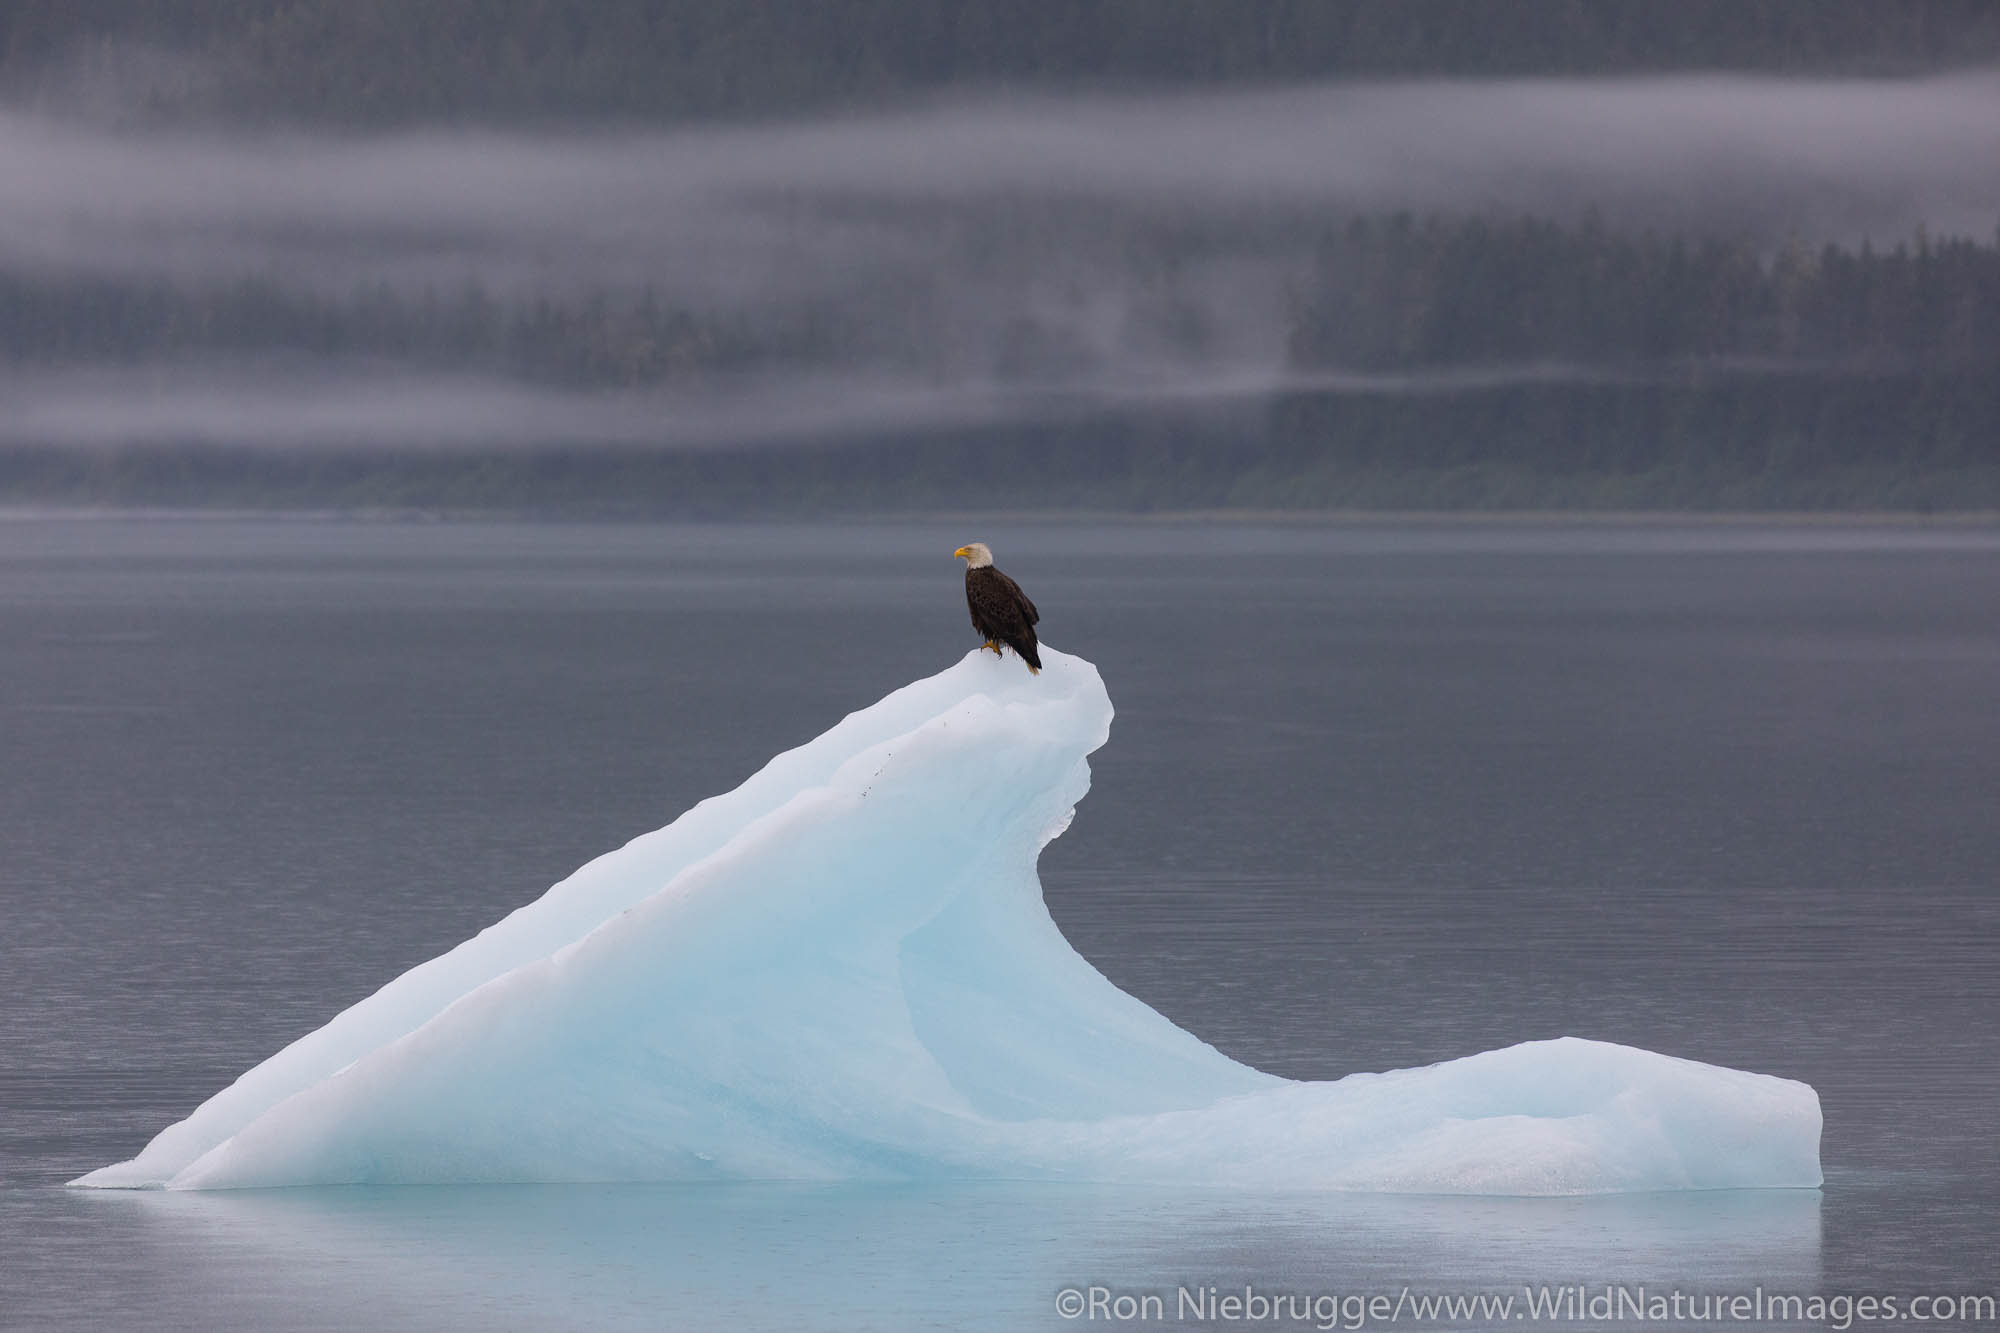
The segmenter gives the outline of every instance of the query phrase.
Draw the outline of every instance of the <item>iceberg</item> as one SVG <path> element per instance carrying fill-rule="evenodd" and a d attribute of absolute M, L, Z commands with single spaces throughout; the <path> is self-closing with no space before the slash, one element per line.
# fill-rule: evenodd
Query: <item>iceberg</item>
<path fill-rule="evenodd" d="M 1585 1039 L 1540 1040 L 1422 1068 L 1292 1082 L 1237 1063 L 1114 986 L 1066 943 L 1044 906 L 1036 871 L 1040 850 L 1066 829 L 1089 784 L 1088 756 L 1108 740 L 1112 703 L 1090 662 L 1046 648 L 1041 675 L 976 650 L 947 670 L 899 689 L 662 828 L 602 857 L 471 939 L 406 973 L 238 1078 L 130 1159 L 73 1181 L 84 1187 L 209 1189 L 328 1184 L 907 1179 L 1044 1179 L 1230 1187 L 1536 1195 L 1819 1185 L 1820 1103 L 1809 1085 Z"/>

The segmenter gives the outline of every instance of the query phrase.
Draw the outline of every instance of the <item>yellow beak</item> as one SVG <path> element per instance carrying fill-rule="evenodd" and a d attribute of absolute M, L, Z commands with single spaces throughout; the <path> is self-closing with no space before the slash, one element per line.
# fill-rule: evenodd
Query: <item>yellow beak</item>
<path fill-rule="evenodd" d="M 970 546 L 962 546 L 953 552 L 954 558 L 970 558 L 972 552 Z"/>

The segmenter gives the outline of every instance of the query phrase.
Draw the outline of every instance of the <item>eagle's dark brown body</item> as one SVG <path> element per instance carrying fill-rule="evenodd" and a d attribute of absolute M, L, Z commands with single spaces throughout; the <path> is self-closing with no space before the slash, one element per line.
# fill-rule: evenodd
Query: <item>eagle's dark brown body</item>
<path fill-rule="evenodd" d="M 1039 616 L 1033 603 L 1010 577 L 990 565 L 968 568 L 965 575 L 967 599 L 973 627 L 991 644 L 1004 644 L 1013 650 L 1037 673 L 1041 666 L 1035 629 Z"/>

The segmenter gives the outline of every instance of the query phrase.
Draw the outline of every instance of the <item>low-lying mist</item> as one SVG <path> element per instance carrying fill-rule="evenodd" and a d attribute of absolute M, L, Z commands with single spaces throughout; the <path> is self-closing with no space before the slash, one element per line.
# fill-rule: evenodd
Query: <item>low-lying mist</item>
<path fill-rule="evenodd" d="M 1992 238 L 2000 207 L 2000 77 L 1831 82 L 1689 76 L 1610 81 L 1392 82 L 1225 94 L 1069 99 L 992 96 L 820 121 L 555 135 L 448 132 L 351 137 L 122 132 L 17 114 L 0 116 L 0 276 L 29 283 L 204 288 L 248 281 L 307 300 L 347 301 L 357 292 L 413 303 L 477 291 L 497 302 L 578 302 L 687 312 L 701 373 L 658 375 L 643 383 L 534 384 L 489 368 L 440 367 L 396 347 L 316 361 L 288 345 L 278 374 L 255 344 L 216 349 L 190 327 L 187 344 L 110 358 L 28 349 L 0 381 L 8 437 L 72 443 L 158 438 L 250 443 L 600 440 L 702 443 L 1023 419 L 1110 404 L 1230 400 L 1303 384 L 1414 394 L 1479 381 L 1606 374 L 1528 354 L 1458 368 L 1300 367 L 1291 347 L 1300 294 L 1345 218 L 1394 211 L 1600 220 L 1609 228 L 1721 237 L 1761 255 L 1795 242 L 1899 241 L 1918 231 Z"/>
<path fill-rule="evenodd" d="M 486 377 L 416 372 L 375 365 L 286 370 L 207 364 L 176 368 L 172 373 L 102 370 L 0 374 L 0 442 L 89 447 L 201 443 L 279 448 L 317 446 L 469 449 L 571 443 L 706 448 L 739 441 L 765 443 L 849 442 L 875 434 L 1090 419 L 1094 416 L 1222 412 L 1288 392 L 1322 391 L 1365 396 L 1426 395 L 1522 385 L 1668 383 L 1676 377 L 1671 369 L 1615 371 L 1557 362 L 1400 372 L 1302 371 L 1268 373 L 1195 370 L 1184 376 L 1063 383 L 1024 381 L 924 385 L 915 379 L 808 373 L 742 377 L 682 390 L 565 389 Z M 1763 373 L 1770 368 L 1739 364 L 1723 368 L 1733 373 Z"/>

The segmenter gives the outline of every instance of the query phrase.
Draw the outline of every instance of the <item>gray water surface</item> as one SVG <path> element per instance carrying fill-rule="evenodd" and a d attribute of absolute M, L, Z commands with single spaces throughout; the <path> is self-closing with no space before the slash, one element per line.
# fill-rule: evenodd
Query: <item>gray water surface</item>
<path fill-rule="evenodd" d="M 23 519 L 0 522 L 0 739 L 6 798 L 0 821 L 0 1326 L 11 1328 L 1081 1328 L 1055 1311 L 1066 1286 L 1172 1294 L 1183 1284 L 1339 1295 L 1648 1282 L 1707 1292 L 1970 1293 L 1996 1290 L 2000 1020 L 2000 531 L 1990 526 L 1477 523 L 627 526 Z M 952 548 L 980 538 L 1038 600 L 1048 641 L 1099 664 L 1119 714 L 1076 822 L 1042 862 L 1050 908 L 1074 944 L 1116 982 L 1239 1059 L 1297 1078 L 1424 1063 L 1568 1032 L 1811 1081 L 1824 1103 L 1826 1190 L 1577 1200 L 1290 1198 L 1076 1187 L 549 1187 L 112 1195 L 61 1190 L 60 1181 L 131 1153 L 241 1071 L 394 976 L 904 681 L 945 667 L 971 646 Z"/>

